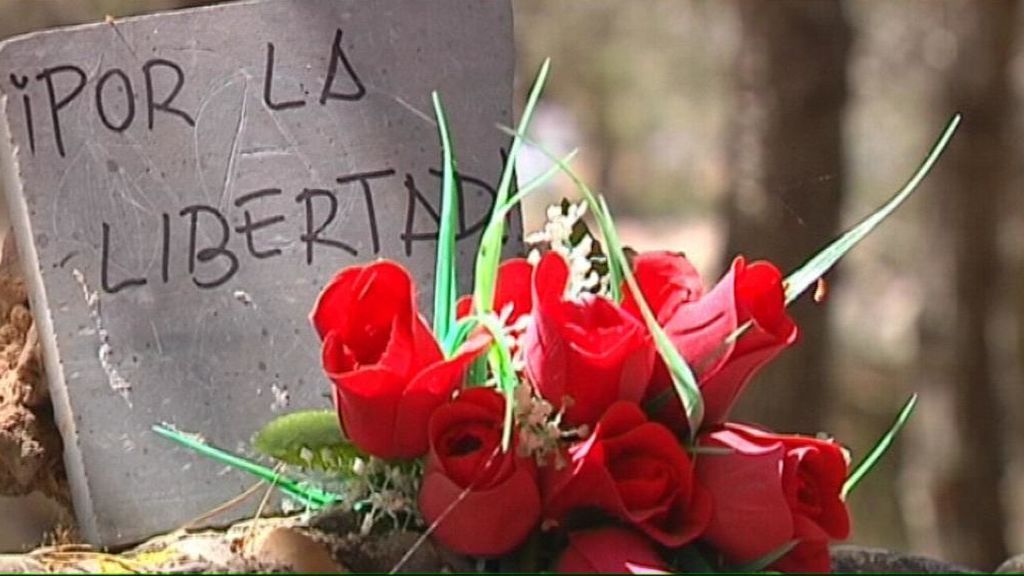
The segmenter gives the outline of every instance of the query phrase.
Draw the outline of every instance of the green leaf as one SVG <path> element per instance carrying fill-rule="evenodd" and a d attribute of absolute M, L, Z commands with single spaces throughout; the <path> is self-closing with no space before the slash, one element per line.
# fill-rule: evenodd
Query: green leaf
<path fill-rule="evenodd" d="M 786 303 L 790 304 L 835 265 L 838 260 L 863 239 L 904 202 L 917 188 L 933 167 L 945 149 L 960 123 L 961 117 L 958 113 L 951 120 L 921 165 L 900 191 L 884 205 L 853 228 L 842 235 L 826 248 L 822 250 L 786 279 Z"/>
<path fill-rule="evenodd" d="M 457 171 L 454 148 L 452 144 L 446 117 L 439 94 L 435 91 L 432 96 L 442 147 L 442 161 L 443 167 L 440 222 L 437 248 L 435 282 L 433 329 L 435 336 L 442 342 L 446 341 L 455 324 L 457 293 L 457 268 L 456 235 L 459 217 L 458 188 L 456 182 Z M 450 355 L 454 351 L 446 348 L 445 352 Z"/>
<path fill-rule="evenodd" d="M 844 500 L 871 471 L 884 455 L 900 432 L 909 420 L 917 404 L 918 396 L 914 393 L 907 401 L 888 430 L 849 475 L 843 486 L 841 495 Z"/>
<path fill-rule="evenodd" d="M 696 378 L 689 366 L 675 347 L 657 321 L 638 286 L 619 238 L 607 204 L 603 198 L 595 194 L 568 164 L 564 162 L 544 147 L 534 142 L 520 132 L 514 134 L 540 151 L 559 167 L 570 179 L 585 198 L 601 230 L 608 248 L 612 287 L 617 290 L 624 279 L 635 299 L 659 353 L 665 361 L 671 375 L 674 389 L 683 406 L 692 435 L 696 435 L 703 420 L 704 412 L 703 401 Z M 617 291 L 612 294 L 620 301 L 621 297 Z"/>
<path fill-rule="evenodd" d="M 352 462 L 355 458 L 362 456 L 356 448 L 344 438 L 341 432 L 336 412 L 328 410 L 310 410 L 292 413 L 276 418 L 263 427 L 254 438 L 253 445 L 256 450 L 265 455 L 295 466 L 322 470 L 339 471 L 349 470 Z"/>
<path fill-rule="evenodd" d="M 474 308 L 478 313 L 492 312 L 496 280 L 505 229 L 505 216 L 508 212 L 503 212 L 503 208 L 507 203 L 513 183 L 516 163 L 522 144 L 522 138 L 514 136 L 502 175 L 496 193 L 495 208 L 481 238 L 475 269 Z M 527 131 L 540 95 L 543 89 L 550 67 L 550 59 L 546 59 L 542 64 L 530 91 L 518 129 L 522 134 Z"/>
<path fill-rule="evenodd" d="M 519 384 L 519 380 L 513 365 L 511 352 L 505 340 L 504 329 L 495 316 L 488 314 L 481 314 L 470 317 L 465 320 L 473 327 L 480 326 L 487 330 L 491 335 L 494 343 L 488 353 L 488 358 L 493 370 L 497 377 L 499 390 L 506 398 L 502 438 L 502 451 L 507 453 L 511 446 L 513 427 L 513 420 L 515 405 L 515 391 Z"/>
<path fill-rule="evenodd" d="M 733 573 L 748 573 L 761 572 L 782 558 L 798 545 L 799 540 L 792 540 L 773 551 L 760 558 L 745 564 L 730 569 L 728 572 Z"/>
<path fill-rule="evenodd" d="M 516 164 L 522 145 L 522 140 L 514 136 L 496 193 L 493 211 L 481 237 L 474 270 L 473 307 L 477 313 L 485 315 L 492 311 L 498 271 L 505 230 L 505 223 L 508 212 L 523 196 L 522 192 L 513 198 L 514 202 L 508 201 L 515 182 Z M 550 59 L 546 59 L 541 66 L 531 88 L 518 128 L 525 133 L 530 123 L 550 68 Z M 515 397 L 513 392 L 506 392 L 506 425 L 503 434 L 503 449 L 507 450 L 511 440 L 511 416 L 514 412 Z M 501 382 L 502 353 L 496 350 L 500 338 L 495 338 L 496 345 L 488 354 L 488 361 Z M 479 382 L 486 378 L 483 362 L 474 362 L 470 369 L 469 382 Z"/>
<path fill-rule="evenodd" d="M 323 508 L 341 500 L 343 496 L 316 488 L 303 485 L 298 481 L 282 476 L 279 472 L 210 445 L 193 435 L 187 434 L 163 425 L 154 425 L 151 430 L 159 435 L 184 446 L 208 458 L 253 475 L 269 483 L 313 509 Z"/>

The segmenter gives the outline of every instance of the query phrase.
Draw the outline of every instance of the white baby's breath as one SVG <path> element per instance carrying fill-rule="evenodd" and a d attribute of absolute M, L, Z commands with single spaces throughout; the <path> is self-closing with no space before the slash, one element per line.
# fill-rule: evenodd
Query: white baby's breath
<path fill-rule="evenodd" d="M 567 261 L 570 273 L 566 293 L 567 298 L 576 299 L 585 294 L 598 294 L 607 295 L 608 289 L 607 278 L 596 271 L 591 256 L 594 245 L 594 238 L 588 234 L 581 239 L 574 245 L 572 241 L 573 230 L 587 213 L 587 203 L 582 202 L 575 204 L 568 204 L 564 211 L 561 205 L 551 205 L 546 211 L 547 221 L 542 229 L 527 236 L 526 242 L 533 247 L 528 256 L 528 261 L 535 266 L 540 261 L 541 251 L 537 248 L 542 246 L 563 256 Z"/>

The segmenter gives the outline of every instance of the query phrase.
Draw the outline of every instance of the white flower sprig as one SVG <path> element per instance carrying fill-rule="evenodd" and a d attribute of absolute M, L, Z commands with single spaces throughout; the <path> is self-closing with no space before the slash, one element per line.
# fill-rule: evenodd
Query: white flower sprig
<path fill-rule="evenodd" d="M 416 501 L 422 475 L 421 466 L 396 465 L 374 457 L 352 459 L 350 477 L 346 484 L 346 495 L 363 518 L 360 528 L 361 534 L 368 535 L 378 523 L 385 518 L 391 520 L 393 528 L 407 528 L 412 524 L 422 524 Z"/>
<path fill-rule="evenodd" d="M 592 257 L 595 242 L 591 234 L 586 234 L 574 244 L 572 236 L 577 225 L 587 213 L 587 204 L 582 201 L 576 204 L 554 205 L 548 207 L 546 214 L 547 219 L 542 229 L 527 236 L 526 242 L 533 247 L 528 257 L 529 261 L 535 265 L 541 260 L 541 246 L 560 254 L 567 260 L 570 272 L 566 297 L 576 299 L 585 294 L 608 294 L 608 277 L 595 269 Z"/>
<path fill-rule="evenodd" d="M 567 398 L 562 409 L 557 412 L 549 402 L 533 393 L 532 385 L 524 384 L 516 388 L 515 417 L 519 425 L 519 435 L 518 454 L 522 457 L 533 457 L 539 466 L 553 464 L 557 470 L 567 465 L 563 443 L 568 440 L 586 437 L 590 433 L 586 425 L 567 430 L 561 428 L 561 421 L 565 409 L 572 401 Z"/>

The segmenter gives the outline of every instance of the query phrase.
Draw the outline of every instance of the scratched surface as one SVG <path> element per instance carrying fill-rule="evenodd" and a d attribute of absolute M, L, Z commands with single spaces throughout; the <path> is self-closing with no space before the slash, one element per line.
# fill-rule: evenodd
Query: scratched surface
<path fill-rule="evenodd" d="M 506 139 L 493 125 L 510 123 L 513 58 L 510 4 L 491 0 L 267 0 L 177 12 L 35 34 L 0 44 L 0 158 L 8 208 L 28 271 L 80 526 L 91 543 L 108 545 L 132 541 L 179 526 L 240 492 L 254 481 L 159 439 L 149 431 L 152 424 L 165 421 L 228 449 L 243 451 L 258 426 L 282 410 L 329 405 L 328 385 L 319 368 L 317 342 L 306 317 L 319 288 L 342 266 L 383 256 L 408 263 L 424 287 L 420 302 L 428 303 L 435 247 L 439 151 L 429 95 L 440 89 L 452 120 L 464 193 L 460 248 L 464 289 L 482 218 L 490 207 Z"/>

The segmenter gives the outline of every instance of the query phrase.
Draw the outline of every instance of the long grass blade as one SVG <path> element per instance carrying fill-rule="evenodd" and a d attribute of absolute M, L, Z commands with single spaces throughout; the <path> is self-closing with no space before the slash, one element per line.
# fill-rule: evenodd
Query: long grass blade
<path fill-rule="evenodd" d="M 484 313 L 492 311 L 496 280 L 505 228 L 505 217 L 501 213 L 502 209 L 507 203 L 513 183 L 516 163 L 522 146 L 522 138 L 514 136 L 499 185 L 496 192 L 495 208 L 482 236 L 475 267 L 474 307 L 477 312 Z M 518 128 L 519 132 L 526 133 L 547 78 L 550 68 L 550 60 L 546 59 L 540 68 L 529 94 Z"/>
<path fill-rule="evenodd" d="M 239 470 L 246 472 L 273 485 L 302 503 L 308 507 L 316 509 L 324 507 L 341 500 L 342 496 L 319 489 L 305 486 L 295 480 L 282 476 L 274 470 L 210 445 L 193 436 L 163 425 L 155 425 L 151 428 L 156 434 L 182 445 L 206 457 Z"/>
<path fill-rule="evenodd" d="M 432 96 L 442 147 L 442 160 L 443 168 L 441 198 L 441 209 L 436 261 L 433 326 L 435 336 L 442 342 L 446 341 L 450 332 L 453 328 L 456 320 L 457 274 L 456 234 L 459 217 L 458 187 L 456 182 L 457 166 L 446 115 L 439 94 L 435 91 Z M 453 350 L 445 350 L 450 355 Z"/>
<path fill-rule="evenodd" d="M 921 165 L 899 192 L 880 208 L 818 253 L 786 279 L 786 304 L 793 302 L 838 262 L 838 260 L 863 239 L 898 208 L 918 187 L 931 170 L 946 148 L 961 122 L 961 117 L 958 113 L 950 121 Z"/>
<path fill-rule="evenodd" d="M 502 451 L 507 452 L 511 447 L 515 401 L 515 391 L 519 384 L 519 380 L 514 367 L 511 351 L 506 341 L 503 327 L 494 315 L 488 314 L 479 314 L 463 319 L 459 325 L 459 330 L 463 330 L 468 333 L 478 326 L 483 328 L 489 332 L 494 343 L 489 352 L 489 360 L 497 379 L 499 391 L 506 397 L 502 437 Z"/>
<path fill-rule="evenodd" d="M 888 430 L 849 475 L 843 486 L 841 495 L 844 500 L 872 470 L 886 453 L 896 438 L 909 420 L 917 404 L 918 396 L 914 393 L 907 401 Z"/>
<path fill-rule="evenodd" d="M 697 380 L 692 370 L 661 327 L 642 293 L 630 267 L 621 242 L 611 218 L 610 211 L 603 197 L 597 197 L 600 210 L 599 222 L 611 254 L 610 260 L 617 261 L 628 287 L 637 303 L 648 329 L 653 337 L 656 348 L 668 367 L 676 393 L 682 403 L 691 435 L 695 437 L 703 421 L 704 413 L 703 400 Z"/>

